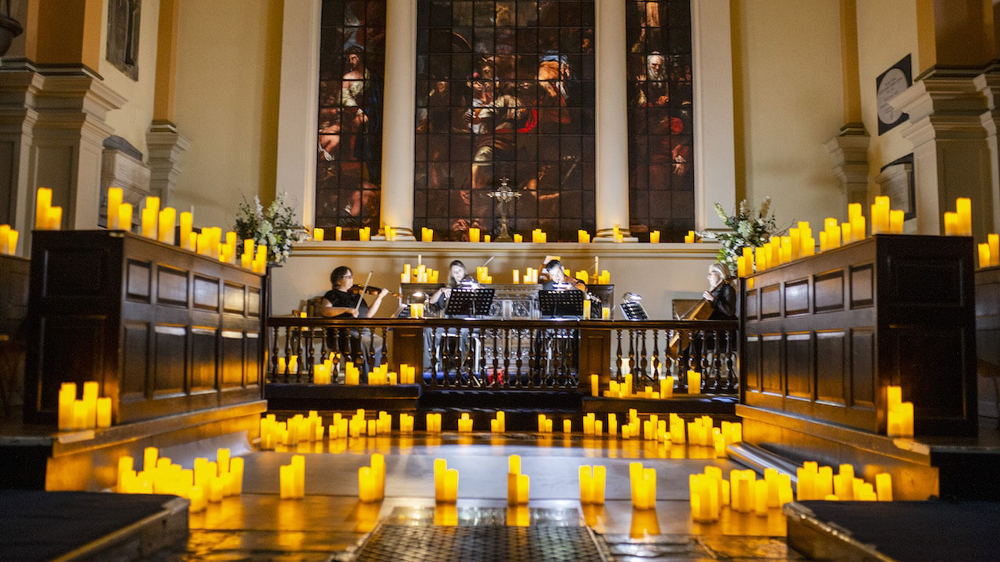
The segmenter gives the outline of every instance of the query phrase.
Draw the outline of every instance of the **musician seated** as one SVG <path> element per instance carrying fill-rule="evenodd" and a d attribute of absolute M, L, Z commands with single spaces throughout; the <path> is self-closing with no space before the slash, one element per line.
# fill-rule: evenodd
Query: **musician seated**
<path fill-rule="evenodd" d="M 564 267 L 559 260 L 553 259 L 546 263 L 544 267 L 544 271 L 548 276 L 548 280 L 542 285 L 542 290 L 573 290 L 586 291 L 586 285 L 580 280 L 567 276 Z"/>
<path fill-rule="evenodd" d="M 709 267 L 708 280 L 711 289 L 703 293 L 703 297 L 712 307 L 712 312 L 707 320 L 731 320 L 736 318 L 736 293 L 734 288 L 728 280 L 729 276 L 728 269 L 723 263 L 714 263 Z"/>
<path fill-rule="evenodd" d="M 463 262 L 459 260 L 453 260 L 449 267 L 449 275 L 447 284 L 436 291 L 427 301 L 439 310 L 442 314 L 447 307 L 447 302 L 451 295 L 452 290 L 456 288 L 464 289 L 478 288 L 478 284 L 472 277 L 468 275 L 467 270 Z"/>
<path fill-rule="evenodd" d="M 436 371 L 455 374 L 461 371 L 469 350 L 470 332 L 468 328 L 457 329 L 453 327 L 440 331 L 433 331 L 429 328 L 425 329 L 424 364 Z M 475 279 L 468 275 L 466 267 L 461 260 L 453 260 L 450 264 L 447 284 L 432 294 L 428 300 L 429 304 L 443 316 L 450 298 L 454 289 L 474 289 L 480 287 Z M 433 350 L 433 366 L 431 362 L 431 350 Z"/>
<path fill-rule="evenodd" d="M 390 292 L 386 289 L 377 290 L 377 295 L 371 306 L 367 304 L 362 293 L 363 287 L 354 284 L 352 270 L 345 266 L 339 266 L 332 271 L 330 278 L 333 288 L 324 294 L 320 310 L 321 316 L 336 318 L 373 318 L 379 309 L 384 298 Z M 376 355 L 380 355 L 382 338 L 368 330 L 342 330 L 330 329 L 327 333 L 328 346 L 340 352 L 353 361 L 365 377 L 368 369 L 366 351 L 374 347 Z"/>

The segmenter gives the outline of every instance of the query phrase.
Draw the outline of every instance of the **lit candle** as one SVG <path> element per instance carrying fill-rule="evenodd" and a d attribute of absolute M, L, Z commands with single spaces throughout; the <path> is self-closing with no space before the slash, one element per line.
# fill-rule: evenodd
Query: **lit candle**
<path fill-rule="evenodd" d="M 108 230 L 119 229 L 119 224 L 118 215 L 121 204 L 123 200 L 123 192 L 122 188 L 116 187 L 109 187 L 108 189 L 106 205 L 107 223 Z"/>
<path fill-rule="evenodd" d="M 958 218 L 956 213 L 951 212 L 947 212 L 944 214 L 945 236 L 954 236 L 958 235 Z"/>
<path fill-rule="evenodd" d="M 894 234 L 902 234 L 903 232 L 904 212 L 901 210 L 890 210 L 890 232 Z"/>
<path fill-rule="evenodd" d="M 593 468 L 593 504 L 602 505 L 605 503 L 606 479 L 606 467 L 602 465 L 595 465 Z"/>
<path fill-rule="evenodd" d="M 700 394 L 701 386 L 701 373 L 692 370 L 688 370 L 688 394 Z"/>
<path fill-rule="evenodd" d="M 294 492 L 294 468 L 290 465 L 281 465 L 279 471 L 280 499 L 292 499 L 295 497 Z"/>
<path fill-rule="evenodd" d="M 887 411 L 897 411 L 902 401 L 901 394 L 901 386 L 887 386 Z"/>
<path fill-rule="evenodd" d="M 611 310 L 609 306 L 602 306 L 602 319 L 605 320 L 610 320 L 611 314 Z"/>
<path fill-rule="evenodd" d="M 359 500 L 362 502 L 372 502 L 376 501 L 374 489 L 374 482 L 371 474 L 372 470 L 369 466 L 364 466 L 359 468 L 358 478 L 359 486 Z"/>
<path fill-rule="evenodd" d="M 988 244 L 990 252 L 990 266 L 996 266 L 1000 265 L 1000 235 L 996 234 L 988 234 Z"/>
<path fill-rule="evenodd" d="M 158 216 L 157 231 L 157 240 L 166 244 L 173 245 L 175 241 L 175 229 L 176 209 L 168 207 L 159 212 Z"/>
<path fill-rule="evenodd" d="M 383 454 L 374 453 L 372 456 L 371 467 L 374 479 L 374 490 L 376 500 L 381 500 L 384 498 L 385 478 L 385 462 Z"/>
<path fill-rule="evenodd" d="M 61 230 L 63 209 L 60 207 L 50 207 L 48 212 L 47 230 Z"/>
<path fill-rule="evenodd" d="M 971 199 L 962 197 L 956 200 L 957 230 L 957 235 L 962 236 L 972 236 Z"/>
<path fill-rule="evenodd" d="M 520 234 L 514 234 L 513 236 L 515 244 L 516 243 L 522 243 L 523 241 L 523 236 Z"/>
<path fill-rule="evenodd" d="M 517 505 L 526 505 L 529 501 L 529 494 L 530 480 L 528 475 L 522 474 L 517 475 Z"/>
<path fill-rule="evenodd" d="M 878 501 L 893 501 L 891 475 L 888 473 L 880 473 L 876 475 L 876 488 Z"/>
<path fill-rule="evenodd" d="M 242 488 L 244 469 L 244 459 L 240 457 L 231 458 L 229 471 L 233 478 L 233 495 L 239 495 L 242 493 Z"/>
<path fill-rule="evenodd" d="M 35 230 L 48 230 L 49 210 L 51 206 L 52 198 L 52 190 L 44 187 L 39 187 L 36 193 L 36 205 Z"/>
<path fill-rule="evenodd" d="M 157 223 L 157 219 L 159 218 L 160 200 L 158 197 L 148 196 L 145 200 L 145 207 L 143 213 L 143 236 L 150 238 L 156 239 L 158 234 Z"/>
<path fill-rule="evenodd" d="M 583 465 L 579 467 L 580 504 L 592 504 L 594 499 L 594 487 L 592 466 Z"/>
<path fill-rule="evenodd" d="M 98 398 L 96 404 L 96 426 L 99 428 L 107 428 L 111 426 L 112 416 L 111 407 L 112 405 L 111 398 Z"/>
<path fill-rule="evenodd" d="M 150 471 L 155 467 L 158 456 L 158 449 L 155 447 L 146 447 L 143 452 L 143 471 Z"/>
<path fill-rule="evenodd" d="M 94 381 L 89 381 L 84 383 L 83 388 L 83 402 L 86 409 L 86 428 L 91 428 L 96 426 L 97 401 L 99 394 L 99 384 Z"/>
<path fill-rule="evenodd" d="M 336 227 L 335 228 L 335 240 L 337 241 L 341 241 L 342 239 L 342 227 L 338 226 Z"/>
<path fill-rule="evenodd" d="M 914 415 L 912 402 L 902 402 L 899 407 L 900 419 L 900 435 L 906 437 L 912 437 L 914 434 Z"/>
<path fill-rule="evenodd" d="M 660 242 L 660 232 L 659 230 L 655 230 L 650 233 L 650 243 L 654 243 L 655 244 Z"/>
<path fill-rule="evenodd" d="M 563 433 L 568 434 L 572 433 L 572 421 L 569 419 L 564 419 L 563 422 Z"/>
<path fill-rule="evenodd" d="M 583 301 L 583 313 L 582 318 L 586 320 L 586 319 L 590 319 L 591 315 L 591 311 L 592 303 L 588 298 Z"/>
<path fill-rule="evenodd" d="M 477 244 L 480 240 L 480 228 L 471 227 L 469 230 L 469 241 Z"/>
<path fill-rule="evenodd" d="M 445 496 L 444 501 L 448 503 L 455 503 L 457 500 L 457 492 L 459 480 L 459 473 L 457 469 L 448 469 L 445 474 L 445 480 L 444 484 L 445 490 Z"/>
<path fill-rule="evenodd" d="M 294 455 L 291 461 L 291 465 L 294 469 L 294 489 L 295 497 L 300 498 L 304 498 L 304 456 L 300 455 Z"/>
<path fill-rule="evenodd" d="M 76 383 L 62 383 L 59 393 L 58 400 L 58 429 L 63 430 L 74 429 L 73 414 L 74 403 L 76 399 Z"/>
<path fill-rule="evenodd" d="M 365 242 L 370 241 L 370 227 L 364 227 L 359 230 L 359 241 Z"/>
<path fill-rule="evenodd" d="M 599 374 L 590 374 L 591 391 L 591 395 L 595 397 L 599 396 Z"/>

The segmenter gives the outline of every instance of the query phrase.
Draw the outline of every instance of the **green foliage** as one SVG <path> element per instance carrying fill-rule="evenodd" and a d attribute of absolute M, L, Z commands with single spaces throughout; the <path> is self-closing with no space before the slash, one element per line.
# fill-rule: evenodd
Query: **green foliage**
<path fill-rule="evenodd" d="M 725 264 L 731 272 L 735 273 L 737 269 L 737 260 L 745 247 L 761 247 L 770 240 L 771 236 L 779 235 L 785 231 L 778 229 L 773 213 L 769 213 L 771 201 L 770 197 L 765 197 L 758 210 L 752 209 L 746 200 L 741 201 L 737 212 L 733 216 L 728 215 L 720 204 L 715 204 L 716 212 L 731 231 L 708 231 L 699 233 L 703 238 L 719 240 L 721 246 L 717 258 L 717 262 Z"/>
<path fill-rule="evenodd" d="M 285 202 L 287 194 L 282 191 L 265 211 L 258 196 L 254 196 L 253 205 L 244 198 L 239 208 L 234 228 L 241 242 L 246 239 L 253 239 L 257 245 L 266 245 L 268 249 L 268 264 L 279 264 L 285 262 L 290 254 L 292 243 L 304 241 L 307 237 L 304 227 L 295 221 L 293 209 Z"/>

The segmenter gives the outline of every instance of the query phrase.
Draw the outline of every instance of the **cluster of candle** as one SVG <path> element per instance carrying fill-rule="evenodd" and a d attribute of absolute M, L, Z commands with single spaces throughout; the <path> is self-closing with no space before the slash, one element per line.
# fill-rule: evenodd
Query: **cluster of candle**
<path fill-rule="evenodd" d="M 579 470 L 580 494 L 580 500 L 581 504 L 586 505 L 590 504 L 597 505 L 604 505 L 605 501 L 606 481 L 606 467 L 602 465 L 580 465 Z"/>
<path fill-rule="evenodd" d="M 685 235 L 684 240 L 685 243 L 694 243 L 697 241 L 696 237 L 696 233 L 693 231 L 689 231 L 687 235 Z"/>
<path fill-rule="evenodd" d="M 58 396 L 57 425 L 59 430 L 70 430 L 100 428 L 106 428 L 111 426 L 112 416 L 111 408 L 112 404 L 111 398 L 99 398 L 99 382 L 90 381 L 83 384 L 82 399 L 77 399 L 77 385 L 73 383 L 62 383 Z"/>
<path fill-rule="evenodd" d="M 143 470 L 137 473 L 134 469 L 134 459 L 130 456 L 120 457 L 118 463 L 118 475 L 116 489 L 118 493 L 149 493 L 177 495 L 189 499 L 191 503 L 188 511 L 195 512 L 203 511 L 208 502 L 221 502 L 223 497 L 238 495 L 242 493 L 244 466 L 244 460 L 238 457 L 232 458 L 229 449 L 218 449 L 216 461 L 211 462 L 201 457 L 195 459 L 193 469 L 184 469 L 181 465 L 173 463 L 170 458 L 160 458 L 158 448 L 148 446 L 143 453 Z"/>
<path fill-rule="evenodd" d="M 359 229 L 359 241 L 370 241 L 371 227 L 363 227 Z"/>
<path fill-rule="evenodd" d="M 279 481 L 280 499 L 302 499 L 305 495 L 305 482 L 304 478 L 305 472 L 305 457 L 302 455 L 293 455 L 290 465 L 282 465 L 279 469 Z"/>
<path fill-rule="evenodd" d="M 331 352 L 325 360 L 321 363 L 316 363 L 313 368 L 313 384 L 331 384 L 333 381 L 333 365 L 335 358 L 335 354 Z"/>
<path fill-rule="evenodd" d="M 578 230 L 578 243 L 585 244 L 590 243 L 591 239 L 591 235 L 585 230 L 580 229 L 582 230 Z"/>
<path fill-rule="evenodd" d="M 532 232 L 532 243 L 547 243 L 547 234 L 540 229 L 534 229 Z"/>
<path fill-rule="evenodd" d="M 359 500 L 364 503 L 377 502 L 384 499 L 385 483 L 385 461 L 383 455 L 376 453 L 372 454 L 370 466 L 366 466 L 359 468 L 358 478 L 359 484 Z"/>
<path fill-rule="evenodd" d="M 265 450 L 273 450 L 278 443 L 287 446 L 294 446 L 300 443 L 307 443 L 323 440 L 325 430 L 321 419 L 316 411 L 310 411 L 308 417 L 299 414 L 283 422 L 277 422 L 274 414 L 270 414 L 260 420 L 260 449 Z"/>
<path fill-rule="evenodd" d="M 434 466 L 435 500 L 439 503 L 455 503 L 457 500 L 457 494 L 459 474 L 457 469 L 447 469 L 447 459 L 435 458 Z"/>
<path fill-rule="evenodd" d="M 902 210 L 894 210 L 890 209 L 890 200 L 888 196 L 875 197 L 875 202 L 871 207 L 871 231 L 872 235 L 879 234 L 901 234 L 903 225 L 904 213 Z"/>
<path fill-rule="evenodd" d="M 285 357 L 277 356 L 277 367 L 278 373 L 285 373 L 294 374 L 298 372 L 298 355 L 292 355 Z"/>
<path fill-rule="evenodd" d="M 538 414 L 538 433 L 553 433 L 553 424 L 554 420 L 550 419 L 544 414 Z"/>
<path fill-rule="evenodd" d="M 956 201 L 956 212 L 944 212 L 944 224 L 946 236 L 972 236 L 971 203 L 971 199 L 967 198 L 958 198 Z"/>
<path fill-rule="evenodd" d="M 51 205 L 52 199 L 52 190 L 44 187 L 39 187 L 36 193 L 35 224 L 35 230 L 61 230 L 63 209 L 60 207 Z"/>
<path fill-rule="evenodd" d="M 11 227 L 9 224 L 0 225 L 0 255 L 16 255 L 16 250 L 19 237 L 19 232 Z"/>
<path fill-rule="evenodd" d="M 409 308 L 410 318 L 417 319 L 423 318 L 425 314 L 425 303 L 410 303 Z"/>
<path fill-rule="evenodd" d="M 994 233 L 988 235 L 988 242 L 979 244 L 978 246 L 979 256 L 979 264 L 980 268 L 993 267 L 1000 266 L 1000 235 Z M 2 242 L 2 227 L 0 227 L 0 245 Z"/>
<path fill-rule="evenodd" d="M 384 226 L 384 236 L 386 241 L 395 241 L 397 236 L 397 230 L 388 225 Z"/>
<path fill-rule="evenodd" d="M 746 513 L 753 512 L 759 516 L 767 516 L 769 508 L 778 508 L 791 501 L 793 496 L 789 474 L 782 474 L 772 468 L 766 469 L 764 479 L 758 481 L 756 473 L 752 470 L 732 470 L 728 481 L 722 478 L 722 470 L 718 467 L 706 467 L 705 474 L 692 474 L 689 481 L 692 516 L 695 522 L 710 523 L 718 520 L 721 507 L 728 505 L 733 511 Z"/>
<path fill-rule="evenodd" d="M 523 278 L 520 275 L 520 271 L 516 269 L 513 272 L 513 283 L 518 284 L 523 282 L 523 284 L 538 284 L 538 270 L 530 267 L 525 270 Z"/>
<path fill-rule="evenodd" d="M 887 435 L 895 437 L 912 437 L 914 434 L 914 414 L 912 402 L 902 402 L 902 389 L 898 386 L 889 386 L 887 389 Z"/>
<path fill-rule="evenodd" d="M 490 421 L 491 429 L 491 433 L 505 433 L 506 430 L 505 425 L 505 412 L 501 411 L 498 411 L 495 418 Z"/>
<path fill-rule="evenodd" d="M 421 232 L 421 240 L 424 242 L 433 242 L 433 229 L 425 227 L 422 227 Z"/>
<path fill-rule="evenodd" d="M 351 386 L 356 386 L 360 385 L 360 369 L 354 366 L 353 362 L 347 361 L 344 368 L 345 378 L 345 384 Z"/>
<path fill-rule="evenodd" d="M 468 433 L 472 432 L 473 428 L 473 420 L 470 418 L 468 413 L 463 413 L 457 423 L 458 425 L 458 433 Z"/>
<path fill-rule="evenodd" d="M 853 464 L 840 464 L 838 475 L 834 476 L 832 467 L 819 465 L 815 462 L 806 461 L 797 470 L 797 489 L 796 494 L 799 501 L 807 500 L 884 501 L 893 501 L 891 474 L 885 473 L 878 473 L 875 478 L 875 486 L 855 476 Z"/>
<path fill-rule="evenodd" d="M 650 234 L 650 243 L 651 243 L 655 244 L 660 242 L 660 231 L 658 230 L 653 230 Z"/>
<path fill-rule="evenodd" d="M 389 373 L 388 368 L 388 364 L 383 364 L 373 368 L 369 373 L 368 378 L 368 386 L 380 386 L 392 384 L 395 385 L 398 381 L 397 372 Z M 392 375 L 390 381 L 390 374 Z"/>
<path fill-rule="evenodd" d="M 529 476 L 521 473 L 521 459 L 519 455 L 510 455 L 508 458 L 508 464 L 509 468 L 507 478 L 508 487 L 507 498 L 507 505 L 511 507 L 527 505 L 529 501 L 530 481 Z"/>
<path fill-rule="evenodd" d="M 402 433 L 413 433 L 414 429 L 414 416 L 404 413 L 400 413 L 399 422 L 399 431 Z"/>
<path fill-rule="evenodd" d="M 492 283 L 492 277 L 489 273 L 488 266 L 476 266 L 476 278 L 479 283 L 483 284 L 487 284 Z"/>
<path fill-rule="evenodd" d="M 402 283 L 438 283 L 439 275 L 439 271 L 433 269 L 427 268 L 424 264 L 420 263 L 416 268 L 411 267 L 411 263 L 404 264 L 404 269 L 400 276 Z"/>
<path fill-rule="evenodd" d="M 110 230 L 131 230 L 132 226 L 133 206 L 128 203 L 123 203 L 123 192 L 122 188 L 110 187 L 108 190 L 106 206 L 107 222 L 107 228 Z"/>
<path fill-rule="evenodd" d="M 620 243 L 624 242 L 624 235 L 621 231 L 620 226 L 616 225 L 613 228 L 613 242 Z"/>
<path fill-rule="evenodd" d="M 426 431 L 432 433 L 441 433 L 441 413 L 427 413 L 426 416 Z"/>
<path fill-rule="evenodd" d="M 656 472 L 655 468 L 646 468 L 639 462 L 633 462 L 629 464 L 631 496 L 631 502 L 634 509 L 642 510 L 655 509 L 656 497 Z"/>

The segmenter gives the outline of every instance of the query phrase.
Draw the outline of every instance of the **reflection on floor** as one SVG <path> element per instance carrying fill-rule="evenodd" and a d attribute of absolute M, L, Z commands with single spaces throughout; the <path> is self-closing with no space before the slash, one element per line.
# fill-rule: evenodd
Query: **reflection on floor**
<path fill-rule="evenodd" d="M 713 464 L 725 472 L 740 466 L 728 460 L 714 458 L 711 447 L 664 446 L 640 441 L 599 440 L 555 435 L 513 434 L 497 437 L 488 434 L 424 436 L 409 437 L 379 437 L 310 445 L 290 451 L 257 452 L 247 455 L 243 496 L 227 498 L 190 517 L 191 537 L 179 551 L 161 553 L 155 560 L 359 560 L 359 546 L 383 520 L 385 525 L 446 524 L 450 526 L 497 525 L 551 525 L 591 527 L 605 556 L 613 560 L 696 559 L 786 560 L 799 558 L 785 547 L 785 519 L 779 509 L 771 509 L 766 517 L 723 510 L 722 520 L 709 526 L 691 522 L 687 477 Z M 657 503 L 655 511 L 633 510 L 629 500 L 628 463 L 637 460 L 657 469 Z M 386 455 L 386 500 L 373 505 L 357 501 L 357 470 L 369 463 L 371 452 Z M 607 504 L 601 507 L 579 505 L 578 465 L 603 463 L 607 468 Z M 526 513 L 506 510 L 507 456 L 521 454 L 523 472 L 531 477 L 531 500 Z M 305 454 L 306 496 L 303 500 L 279 500 L 278 467 L 289 463 L 292 454 Z M 433 459 L 444 458 L 460 475 L 457 507 L 434 507 Z"/>

